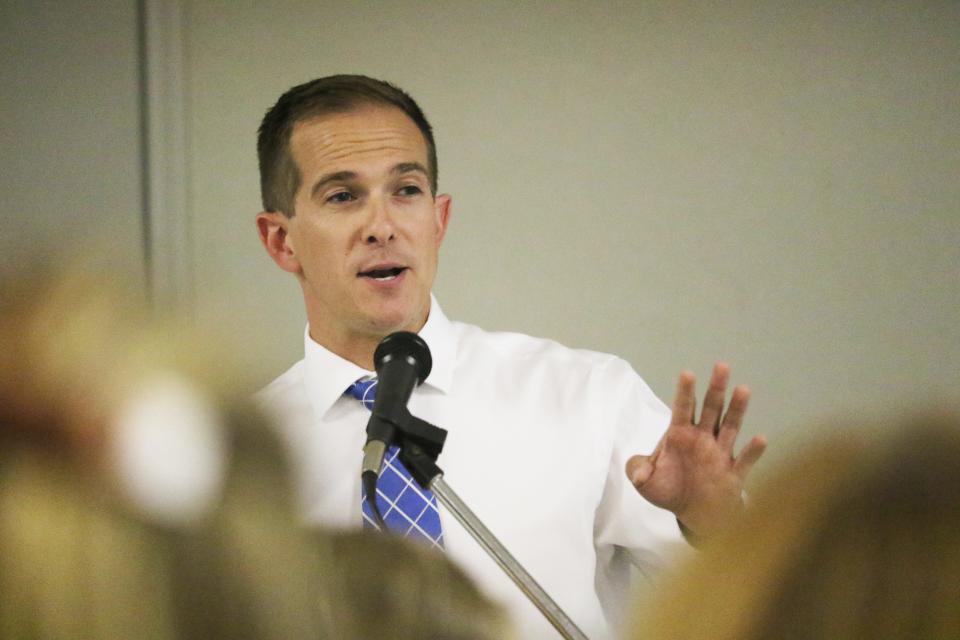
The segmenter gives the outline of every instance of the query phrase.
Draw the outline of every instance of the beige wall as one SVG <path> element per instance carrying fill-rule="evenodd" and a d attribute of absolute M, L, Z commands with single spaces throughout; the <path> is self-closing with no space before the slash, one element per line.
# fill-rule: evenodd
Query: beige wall
<path fill-rule="evenodd" d="M 708 10 L 704 3 L 312 2 L 235 3 L 203 1 L 186 5 L 191 198 L 199 317 L 232 325 L 267 380 L 300 356 L 303 315 L 295 281 L 275 268 L 258 245 L 252 220 L 259 203 L 253 138 L 259 118 L 284 89 L 309 78 L 337 72 L 358 72 L 393 80 L 416 96 L 436 126 L 442 190 L 454 194 L 454 214 L 435 291 L 449 315 L 491 328 L 519 330 L 625 356 L 666 400 L 682 367 L 706 376 L 714 359 L 727 359 L 756 392 L 749 429 L 773 435 L 775 456 L 809 431 L 810 422 L 838 415 L 869 415 L 935 400 L 960 401 L 960 287 L 960 4 L 948 2 L 744 3 Z"/>
<path fill-rule="evenodd" d="M 0 195 L 0 273 L 16 273 L 37 261 L 50 262 L 51 252 L 97 260 L 104 274 L 144 282 L 138 37 L 136 4 L 133 0 L 83 1 L 4 0 L 0 5 Z"/>
<path fill-rule="evenodd" d="M 416 95 L 437 128 L 442 189 L 453 194 L 455 207 L 436 292 L 449 315 L 491 328 L 520 330 L 625 356 L 665 400 L 681 367 L 707 375 L 711 362 L 724 357 L 756 392 L 749 429 L 773 435 L 775 456 L 812 430 L 809 423 L 840 414 L 869 415 L 938 399 L 960 404 L 960 286 L 960 5 L 954 2 L 734 3 L 722 9 L 702 8 L 705 3 L 281 2 L 183 2 L 184 68 L 172 80 L 184 84 L 190 261 L 197 317 L 243 339 L 253 374 L 265 382 L 299 356 L 304 316 L 296 283 L 271 264 L 256 241 L 253 219 L 259 203 L 254 146 L 255 129 L 262 114 L 288 86 L 322 74 L 355 71 L 393 80 Z M 82 248 L 84 236 L 111 241 L 111 252 L 133 254 L 133 271 L 143 263 L 135 2 L 0 3 L 2 106 L 2 260 L 4 267 L 21 263 L 39 243 Z"/>

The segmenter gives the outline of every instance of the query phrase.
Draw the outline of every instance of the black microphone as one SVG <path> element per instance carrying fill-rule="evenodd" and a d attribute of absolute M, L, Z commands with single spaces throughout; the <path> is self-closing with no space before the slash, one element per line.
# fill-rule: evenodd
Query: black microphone
<path fill-rule="evenodd" d="M 374 363 L 378 380 L 374 404 L 367 426 L 367 440 L 364 446 L 362 473 L 364 477 L 378 477 L 386 450 L 394 438 L 395 424 L 403 424 L 409 417 L 407 404 L 414 388 L 426 379 L 432 369 L 432 358 L 427 344 L 416 333 L 401 331 L 386 336 L 378 345 L 374 354 Z"/>

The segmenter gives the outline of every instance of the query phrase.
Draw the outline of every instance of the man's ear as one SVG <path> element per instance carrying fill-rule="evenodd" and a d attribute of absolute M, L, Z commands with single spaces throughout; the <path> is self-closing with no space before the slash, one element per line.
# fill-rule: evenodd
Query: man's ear
<path fill-rule="evenodd" d="M 291 273 L 298 274 L 302 271 L 300 263 L 289 240 L 289 227 L 291 219 L 279 212 L 261 212 L 256 217 L 256 222 L 260 239 L 266 250 L 275 263 L 283 270 Z"/>
<path fill-rule="evenodd" d="M 436 196 L 434 201 L 435 213 L 438 224 L 437 245 L 439 246 L 445 235 L 449 222 L 452 206 L 452 197 L 448 194 L 441 194 Z"/>

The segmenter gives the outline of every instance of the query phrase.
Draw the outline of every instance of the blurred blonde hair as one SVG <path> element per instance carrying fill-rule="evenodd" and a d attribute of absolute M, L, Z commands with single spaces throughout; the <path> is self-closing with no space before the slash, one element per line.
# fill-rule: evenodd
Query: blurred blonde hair
<path fill-rule="evenodd" d="M 811 639 L 960 638 L 960 422 L 955 416 L 919 417 L 898 425 L 840 429 L 794 457 L 758 491 L 744 516 L 667 581 L 636 622 L 632 638 L 650 640 L 684 639 L 749 640 L 756 638 Z"/>
<path fill-rule="evenodd" d="M 233 384 L 233 371 L 183 331 L 154 325 L 133 298 L 98 283 L 97 278 L 77 273 L 67 278 L 35 277 L 3 286 L 10 295 L 0 307 L 0 637 L 13 640 L 99 638 L 285 640 L 328 638 L 359 639 L 381 634 L 400 639 L 429 638 L 488 640 L 510 636 L 505 617 L 447 557 L 388 536 L 306 530 L 293 502 L 283 449 L 272 431 L 244 398 L 247 388 Z M 171 371 L 200 390 L 220 420 L 227 461 L 220 490 L 202 518 L 186 522 L 158 519 L 130 504 L 104 454 L 114 433 L 116 416 L 158 370 Z"/>
<path fill-rule="evenodd" d="M 446 556 L 401 539 L 369 533 L 334 533 L 306 530 L 296 519 L 276 444 L 269 433 L 249 421 L 233 428 L 232 465 L 220 502 L 204 520 L 191 526 L 167 526 L 143 518 L 121 502 L 102 477 L 61 449 L 37 448 L 22 439 L 0 451 L 0 637 L 12 640 L 97 638 L 134 639 L 213 638 L 291 640 L 314 638 L 362 639 L 372 637 L 494 640 L 510 636 L 506 618 Z"/>
<path fill-rule="evenodd" d="M 514 637 L 504 612 L 480 593 L 474 583 L 442 553 L 396 536 L 370 533 L 341 533 L 325 537 L 323 544 L 330 584 L 328 588 L 335 597 L 327 600 L 326 605 L 332 608 L 326 614 L 334 638 L 397 638 L 447 640 L 506 640 Z M 349 607 L 341 607 L 342 603 L 350 603 Z"/>

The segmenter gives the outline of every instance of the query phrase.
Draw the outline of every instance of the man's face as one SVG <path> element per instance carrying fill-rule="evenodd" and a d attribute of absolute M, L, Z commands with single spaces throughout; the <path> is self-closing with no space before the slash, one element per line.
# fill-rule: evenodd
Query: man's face
<path fill-rule="evenodd" d="M 376 340 L 396 330 L 419 331 L 428 316 L 431 289 L 436 274 L 439 248 L 448 222 L 450 196 L 431 196 L 425 139 L 412 120 L 396 107 L 366 106 L 348 113 L 324 116 L 300 122 L 294 128 L 290 143 L 292 155 L 303 176 L 295 199 L 295 216 L 279 221 L 285 225 L 285 246 L 291 256 L 287 268 L 300 277 L 313 339 L 334 350 L 343 341 Z"/>

